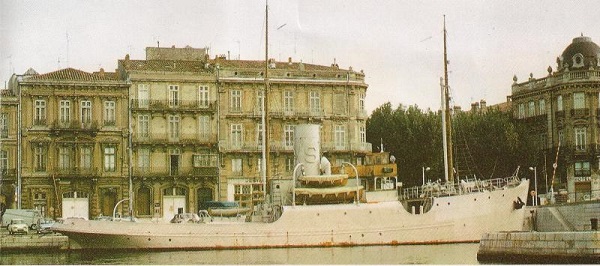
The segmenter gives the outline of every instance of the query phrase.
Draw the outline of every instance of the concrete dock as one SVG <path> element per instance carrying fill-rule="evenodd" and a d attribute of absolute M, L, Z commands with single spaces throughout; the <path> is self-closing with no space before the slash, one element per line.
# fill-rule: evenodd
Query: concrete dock
<path fill-rule="evenodd" d="M 45 234 L 38 234 L 34 231 L 31 230 L 29 234 L 17 235 L 9 235 L 6 229 L 2 228 L 0 231 L 0 252 L 19 251 L 54 250 L 69 250 L 69 241 L 68 237 L 58 234 L 53 233 Z"/>
<path fill-rule="evenodd" d="M 505 232 L 487 233 L 482 237 L 477 255 L 478 261 L 483 262 L 506 263 L 553 263 L 551 264 L 564 263 L 576 264 L 583 263 L 591 263 L 596 264 L 600 263 L 600 231 L 579 231 L 577 232 Z"/>

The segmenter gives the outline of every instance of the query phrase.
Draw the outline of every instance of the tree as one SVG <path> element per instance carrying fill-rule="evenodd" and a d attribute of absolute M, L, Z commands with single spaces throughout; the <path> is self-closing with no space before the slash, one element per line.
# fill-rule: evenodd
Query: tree
<path fill-rule="evenodd" d="M 441 113 L 429 110 L 423 111 L 415 105 L 406 107 L 400 104 L 396 109 L 388 102 L 375 109 L 367 121 L 367 141 L 373 143 L 375 152 L 380 151 L 382 143 L 384 150 L 395 156 L 400 179 L 406 186 L 420 185 L 422 181 L 422 167 L 428 167 L 432 168 L 427 173 L 428 179 L 443 179 L 444 172 Z M 453 125 L 455 149 L 455 162 L 471 162 L 472 165 L 457 165 L 455 169 L 473 168 L 471 172 L 479 178 L 483 179 L 510 176 L 519 164 L 526 165 L 535 158 L 533 143 L 526 131 L 513 120 L 510 114 L 491 109 L 485 113 L 473 112 L 461 112 L 453 116 Z M 463 155 L 471 158 L 466 160 L 460 160 Z M 458 143 L 465 143 L 465 145 L 455 145 Z"/>

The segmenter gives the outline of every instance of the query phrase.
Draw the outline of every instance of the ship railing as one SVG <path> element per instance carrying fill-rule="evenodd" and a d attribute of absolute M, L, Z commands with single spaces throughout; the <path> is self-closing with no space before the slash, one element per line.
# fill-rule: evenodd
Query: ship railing
<path fill-rule="evenodd" d="M 457 184 L 443 183 L 439 181 L 433 182 L 429 182 L 424 185 L 403 189 L 401 195 L 399 195 L 399 200 L 407 200 L 420 198 L 439 197 L 445 197 L 455 195 L 474 193 L 502 189 L 506 187 L 512 187 L 517 186 L 520 182 L 517 176 L 510 176 L 512 177 L 498 178 L 485 180 L 474 178 L 468 179 L 470 178 L 461 179 Z"/>

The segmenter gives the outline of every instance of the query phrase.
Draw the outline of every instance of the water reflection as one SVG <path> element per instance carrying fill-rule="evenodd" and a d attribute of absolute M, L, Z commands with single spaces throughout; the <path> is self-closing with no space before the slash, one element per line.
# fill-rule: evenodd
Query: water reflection
<path fill-rule="evenodd" d="M 185 251 L 159 252 L 89 252 L 33 253 L 10 253 L 0 254 L 0 264 L 314 264 L 467 264 L 477 264 L 476 255 L 478 248 L 478 244 L 449 244 L 447 245 L 378 246 L 356 247 L 311 248 L 261 249 L 233 250 Z"/>

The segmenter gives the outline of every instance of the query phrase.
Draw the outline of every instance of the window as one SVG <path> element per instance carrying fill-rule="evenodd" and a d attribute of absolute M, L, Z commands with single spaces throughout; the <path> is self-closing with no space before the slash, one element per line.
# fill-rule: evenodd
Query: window
<path fill-rule="evenodd" d="M 149 106 L 149 92 L 148 85 L 146 84 L 138 84 L 138 107 L 141 108 L 148 108 Z"/>
<path fill-rule="evenodd" d="M 575 142 L 576 150 L 580 151 L 584 151 L 586 148 L 586 128 L 575 128 Z"/>
<path fill-rule="evenodd" d="M 82 146 L 80 152 L 80 168 L 83 169 L 92 169 L 92 147 L 90 146 Z"/>
<path fill-rule="evenodd" d="M 588 162 L 575 162 L 574 164 L 575 172 L 575 174 L 574 172 L 575 177 L 582 177 L 591 176 L 590 163 Z"/>
<path fill-rule="evenodd" d="M 196 167 L 217 167 L 217 155 L 215 154 L 196 154 L 198 155 L 193 155 L 193 166 Z"/>
<path fill-rule="evenodd" d="M 345 149 L 346 147 L 346 126 L 344 125 L 335 125 L 334 134 L 335 134 L 334 139 L 336 149 Z"/>
<path fill-rule="evenodd" d="M 365 93 L 360 93 L 359 96 L 359 111 L 361 111 L 365 110 Z"/>
<path fill-rule="evenodd" d="M 7 138 L 8 136 L 8 114 L 4 113 L 1 113 L 0 116 L 0 138 Z"/>
<path fill-rule="evenodd" d="M 169 136 L 170 140 L 178 140 L 179 138 L 179 132 L 180 120 L 179 116 L 175 116 L 171 115 L 169 117 Z"/>
<path fill-rule="evenodd" d="M 170 166 L 170 173 L 168 173 L 172 176 L 175 176 L 179 174 L 179 168 L 180 154 L 180 150 L 178 149 L 171 149 L 169 150 Z"/>
<path fill-rule="evenodd" d="M 80 107 L 81 113 L 80 111 L 81 117 L 81 121 L 82 125 L 87 125 L 91 124 L 92 120 L 92 110 L 91 101 L 86 101 L 88 100 L 84 101 L 81 101 L 81 105 Z"/>
<path fill-rule="evenodd" d="M 46 171 L 47 159 L 47 146 L 40 143 L 35 146 L 34 147 L 34 159 L 35 171 L 38 172 L 44 172 Z"/>
<path fill-rule="evenodd" d="M 293 91 L 284 91 L 284 112 L 293 112 L 294 110 L 294 95 Z"/>
<path fill-rule="evenodd" d="M 210 117 L 205 115 L 203 115 L 199 117 L 199 134 L 200 139 L 204 141 L 208 141 L 210 138 L 211 129 L 210 124 Z"/>
<path fill-rule="evenodd" d="M 115 125 L 115 101 L 105 101 L 104 104 L 104 124 L 107 125 Z"/>
<path fill-rule="evenodd" d="M 116 148 L 113 146 L 108 146 L 104 147 L 104 171 L 109 172 L 114 172 L 116 169 Z"/>
<path fill-rule="evenodd" d="M 295 125 L 285 125 L 284 128 L 284 143 L 285 147 L 290 148 L 292 148 L 294 144 L 294 131 Z"/>
<path fill-rule="evenodd" d="M 179 86 L 175 85 L 169 85 L 169 107 L 178 107 L 180 102 L 179 91 Z"/>
<path fill-rule="evenodd" d="M 263 90 L 259 90 L 258 92 L 257 90 L 256 106 L 256 110 L 260 112 L 264 111 L 263 110 L 264 98 L 264 92 Z"/>
<path fill-rule="evenodd" d="M 72 168 L 72 155 L 73 157 L 72 147 L 64 146 L 60 147 L 59 148 L 59 159 L 58 163 L 59 163 L 58 167 L 63 170 L 67 170 Z"/>
<path fill-rule="evenodd" d="M 558 132 L 558 136 L 559 146 L 563 146 L 565 144 L 564 141 L 564 135 L 562 130 L 561 130 L 559 131 Z"/>
<path fill-rule="evenodd" d="M 199 106 L 205 108 L 209 107 L 209 90 L 208 86 L 199 86 L 198 92 L 198 96 Z"/>
<path fill-rule="evenodd" d="M 241 148 L 242 144 L 242 125 L 240 124 L 232 124 L 230 129 L 231 137 L 231 146 L 235 148 Z"/>
<path fill-rule="evenodd" d="M 5 150 L 0 150 L 0 169 L 3 173 L 4 172 L 8 169 L 8 152 Z"/>
<path fill-rule="evenodd" d="M 535 103 L 534 101 L 530 101 L 528 104 L 528 117 L 532 117 L 535 116 Z"/>
<path fill-rule="evenodd" d="M 34 125 L 45 125 L 46 123 L 46 101 L 44 100 L 35 100 L 34 105 L 35 110 L 34 117 Z"/>
<path fill-rule="evenodd" d="M 310 110 L 313 113 L 320 113 L 321 109 L 320 104 L 320 95 L 318 91 L 311 91 L 310 94 L 309 98 Z"/>
<path fill-rule="evenodd" d="M 525 118 L 525 108 L 523 103 L 520 103 L 518 107 L 518 118 L 521 119 Z"/>
<path fill-rule="evenodd" d="M 257 131 L 256 129 L 257 136 L 256 134 L 257 145 L 260 147 L 262 147 L 263 143 L 263 125 L 262 123 L 258 123 L 257 126 Z"/>
<path fill-rule="evenodd" d="M 242 91 L 240 90 L 232 90 L 231 92 L 230 107 L 230 111 L 233 112 L 241 112 L 242 110 L 242 101 L 241 103 L 242 97 Z"/>
<path fill-rule="evenodd" d="M 563 100 L 562 95 L 558 95 L 557 98 L 557 111 L 563 111 Z"/>
<path fill-rule="evenodd" d="M 365 126 L 359 126 L 359 141 L 362 145 L 362 143 L 366 143 L 366 130 Z"/>
<path fill-rule="evenodd" d="M 573 93 L 573 108 L 576 109 L 581 109 L 585 108 L 585 93 L 581 92 L 576 92 L 578 93 Z"/>
<path fill-rule="evenodd" d="M 545 115 L 546 113 L 545 101 L 544 99 L 540 99 L 538 105 L 539 103 L 539 113 L 537 114 L 541 115 Z"/>
<path fill-rule="evenodd" d="M 59 104 L 59 115 L 60 123 L 64 125 L 69 124 L 70 122 L 70 101 L 66 100 L 61 100 Z"/>
<path fill-rule="evenodd" d="M 232 166 L 231 170 L 233 175 L 241 175 L 242 173 L 242 159 L 240 158 L 236 158 L 231 160 Z"/>
<path fill-rule="evenodd" d="M 140 138 L 145 138 L 149 137 L 149 115 L 139 115 L 138 118 L 138 127 L 137 131 L 139 139 Z"/>
<path fill-rule="evenodd" d="M 146 148 L 142 148 L 138 150 L 138 167 L 140 172 L 145 173 L 149 172 L 150 168 L 150 150 Z"/>
<path fill-rule="evenodd" d="M 295 161 L 293 157 L 289 156 L 285 158 L 285 163 L 286 161 L 285 167 L 285 171 L 288 173 L 292 173 L 295 167 L 294 162 L 295 164 Z"/>

